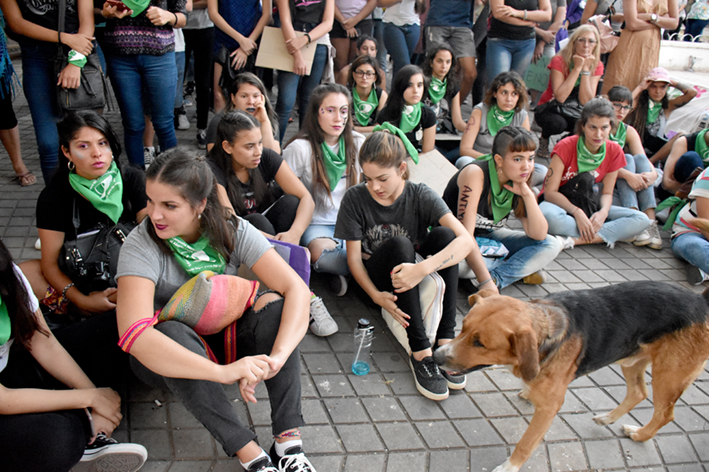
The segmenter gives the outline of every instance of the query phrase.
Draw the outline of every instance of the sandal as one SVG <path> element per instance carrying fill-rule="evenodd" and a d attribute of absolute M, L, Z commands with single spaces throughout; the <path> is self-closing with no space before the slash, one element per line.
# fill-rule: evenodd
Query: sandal
<path fill-rule="evenodd" d="M 13 180 L 18 182 L 20 186 L 25 187 L 33 185 L 37 182 L 36 176 L 30 171 L 26 172 L 21 174 L 16 174 L 16 176 Z"/>

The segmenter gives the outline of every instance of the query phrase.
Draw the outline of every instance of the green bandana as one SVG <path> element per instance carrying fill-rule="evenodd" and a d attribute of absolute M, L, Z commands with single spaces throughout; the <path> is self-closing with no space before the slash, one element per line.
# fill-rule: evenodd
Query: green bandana
<path fill-rule="evenodd" d="M 375 87 L 373 87 L 366 101 L 362 100 L 359 96 L 355 86 L 352 90 L 353 101 L 355 112 L 355 117 L 360 126 L 368 126 L 370 118 L 372 114 L 377 108 L 379 103 L 377 97 Z"/>
<path fill-rule="evenodd" d="M 397 136 L 401 139 L 403 143 L 405 148 L 416 165 L 419 161 L 419 153 L 402 130 L 394 126 L 390 122 L 385 122 L 382 124 L 374 127 L 373 132 L 382 131 L 387 131 Z"/>
<path fill-rule="evenodd" d="M 621 146 L 621 148 L 624 147 L 626 141 L 627 135 L 627 126 L 624 122 L 620 122 L 617 129 L 615 134 L 610 134 L 609 139 L 614 142 L 615 142 Z"/>
<path fill-rule="evenodd" d="M 333 192 L 346 170 L 346 154 L 344 136 L 340 136 L 338 153 L 336 155 L 329 146 L 324 142 L 322 144 L 323 157 L 324 165 L 330 186 L 330 191 Z"/>
<path fill-rule="evenodd" d="M 706 141 L 707 136 L 707 132 L 709 129 L 705 129 L 699 133 L 695 141 L 695 150 L 701 157 L 705 164 L 709 163 L 709 146 Z"/>
<path fill-rule="evenodd" d="M 511 110 L 507 112 L 503 111 L 495 104 L 489 108 L 487 115 L 487 125 L 491 135 L 494 137 L 501 128 L 505 126 L 509 126 L 512 122 L 515 111 Z"/>
<path fill-rule="evenodd" d="M 657 212 L 661 211 L 667 208 L 671 208 L 670 213 L 662 230 L 670 231 L 675 222 L 680 211 L 689 203 L 688 200 L 675 196 L 671 196 L 659 203 L 656 208 Z"/>
<path fill-rule="evenodd" d="M 656 102 L 651 99 L 650 98 L 649 103 L 648 113 L 646 123 L 649 124 L 656 122 L 662 109 L 662 102 Z"/>
<path fill-rule="evenodd" d="M 401 117 L 400 124 L 399 128 L 405 133 L 411 132 L 419 123 L 421 119 L 421 102 L 416 103 L 418 104 L 412 105 L 405 105 Z"/>
<path fill-rule="evenodd" d="M 499 181 L 496 166 L 492 154 L 489 154 L 476 158 L 476 161 L 488 161 L 489 176 L 490 180 L 491 204 L 494 222 L 497 223 L 509 215 L 511 211 L 513 201 L 515 194 L 501 185 Z"/>
<path fill-rule="evenodd" d="M 69 172 L 69 181 L 72 188 L 90 202 L 96 209 L 105 214 L 116 224 L 123 212 L 122 196 L 123 192 L 123 184 L 121 175 L 114 160 L 104 175 L 92 180 L 86 179 L 80 176 L 73 171 Z"/>
<path fill-rule="evenodd" d="M 446 92 L 447 84 L 447 78 L 442 81 L 434 76 L 431 77 L 431 82 L 428 89 L 428 94 L 431 100 L 434 105 L 438 103 L 444 96 Z"/>
<path fill-rule="evenodd" d="M 599 167 L 599 166 L 604 160 L 606 152 L 606 145 L 605 141 L 596 154 L 592 154 L 585 145 L 583 136 L 578 138 L 577 147 L 577 164 L 579 173 L 592 171 Z"/>
<path fill-rule="evenodd" d="M 0 296 L 0 345 L 4 345 L 9 340 L 11 333 L 11 324 L 6 304 L 3 302 Z"/>
<path fill-rule="evenodd" d="M 223 274 L 225 269 L 226 263 L 224 257 L 209 245 L 209 239 L 203 235 L 193 244 L 188 244 L 179 236 L 168 239 L 167 243 L 173 251 L 175 257 L 180 266 L 191 276 L 195 276 L 204 271 L 209 270 L 219 274 Z"/>

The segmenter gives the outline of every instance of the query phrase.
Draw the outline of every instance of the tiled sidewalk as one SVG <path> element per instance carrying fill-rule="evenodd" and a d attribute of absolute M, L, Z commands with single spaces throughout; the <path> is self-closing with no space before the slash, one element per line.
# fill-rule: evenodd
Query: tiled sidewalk
<path fill-rule="evenodd" d="M 468 388 L 439 403 L 424 399 L 415 389 L 404 351 L 396 344 L 376 310 L 364 304 L 351 292 L 339 299 L 329 293 L 325 277 L 314 276 L 314 291 L 322 296 L 341 329 L 339 333 L 325 339 L 308 334 L 301 344 L 304 427 L 303 436 L 307 453 L 319 472 L 429 471 L 433 472 L 488 471 L 504 461 L 526 428 L 534 409 L 516 395 L 522 383 L 501 367 L 468 374 Z M 677 404 L 675 421 L 662 429 L 655 439 L 641 445 L 621 436 L 620 423 L 645 424 L 653 412 L 649 399 L 609 428 L 595 424 L 591 417 L 612 409 L 622 400 L 626 389 L 618 367 L 608 367 L 572 383 L 561 412 L 546 435 L 545 440 L 524 467 L 524 471 L 638 470 L 709 471 L 709 371 L 705 371 Z M 197 423 L 179 402 L 169 394 L 149 389 L 135 379 L 128 389 L 123 423 L 115 435 L 119 440 L 140 442 L 148 448 L 150 460 L 143 470 L 166 472 L 239 471 L 238 461 L 228 459 L 204 427 Z M 698 292 L 707 287 L 691 287 L 685 282 L 684 263 L 673 257 L 666 239 L 662 252 L 621 243 L 614 250 L 599 246 L 573 249 L 562 254 L 548 268 L 549 282 L 541 286 L 514 285 L 502 293 L 518 298 L 541 297 L 549 292 L 592 287 L 629 280 L 661 280 L 686 286 Z M 4 149 L 0 153 L 0 235 L 18 261 L 40 257 L 34 246 L 37 236 L 34 214 L 41 183 L 25 189 L 10 181 L 14 174 Z M 372 372 L 361 378 L 348 371 L 352 350 L 352 331 L 359 317 L 368 317 L 376 327 Z M 258 388 L 259 403 L 246 406 L 240 398 L 237 386 L 224 386 L 242 420 L 253 425 L 267 451 L 271 442 L 269 407 L 264 387 Z M 40 177 L 34 134 L 24 97 L 20 93 L 16 103 L 26 164 Z M 473 290 L 465 280 L 459 290 L 459 323 L 467 309 L 467 295 Z M 194 145 L 194 120 L 191 130 L 178 132 L 179 143 Z M 119 131 L 121 118 L 114 110 L 106 115 Z"/>

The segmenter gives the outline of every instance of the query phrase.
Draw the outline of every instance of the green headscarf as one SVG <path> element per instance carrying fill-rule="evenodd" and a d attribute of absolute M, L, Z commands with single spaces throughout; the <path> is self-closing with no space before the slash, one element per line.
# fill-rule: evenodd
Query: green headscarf
<path fill-rule="evenodd" d="M 4 345 L 10 339 L 11 333 L 11 322 L 9 316 L 8 310 L 6 305 L 0 296 L 0 345 Z"/>
<path fill-rule="evenodd" d="M 489 108 L 487 115 L 487 125 L 491 135 L 495 136 L 502 127 L 511 125 L 515 113 L 514 109 L 506 112 L 501 110 L 496 103 Z"/>
<path fill-rule="evenodd" d="M 190 276 L 194 276 L 204 271 L 209 270 L 219 274 L 223 274 L 225 269 L 226 263 L 225 258 L 209 244 L 209 240 L 204 234 L 193 244 L 187 243 L 179 236 L 168 239 L 167 242 L 174 254 L 175 258 L 179 264 Z"/>
<path fill-rule="evenodd" d="M 500 184 L 494 159 L 492 154 L 489 154 L 476 158 L 477 161 L 487 161 L 488 165 L 490 184 L 491 202 L 491 206 L 494 222 L 497 223 L 508 216 L 512 209 L 512 205 L 515 194 Z"/>
<path fill-rule="evenodd" d="M 418 104 L 412 105 L 405 105 L 401 115 L 400 125 L 399 128 L 405 133 L 411 132 L 420 122 L 422 113 L 421 108 L 421 102 L 416 103 Z M 406 112 L 408 108 L 410 111 Z"/>
<path fill-rule="evenodd" d="M 324 142 L 321 145 L 323 156 L 324 165 L 330 186 L 330 190 L 333 192 L 346 170 L 346 153 L 344 137 L 341 135 L 339 139 L 339 145 L 338 152 L 336 155 L 329 146 Z"/>
<path fill-rule="evenodd" d="M 121 174 L 114 160 L 104 175 L 95 179 L 90 180 L 80 176 L 74 171 L 69 172 L 69 181 L 72 188 L 77 192 L 88 200 L 96 209 L 105 214 L 116 224 L 123 212 L 122 195 L 123 197 L 123 184 Z"/>
<path fill-rule="evenodd" d="M 428 89 L 428 94 L 433 104 L 437 104 L 445 95 L 447 87 L 447 78 L 442 81 L 434 76 L 431 77 L 431 82 Z"/>
<path fill-rule="evenodd" d="M 596 154 L 592 154 L 585 145 L 584 138 L 582 135 L 577 142 L 577 162 L 579 173 L 592 171 L 598 168 L 605 158 L 606 150 L 606 143 L 604 142 Z"/>

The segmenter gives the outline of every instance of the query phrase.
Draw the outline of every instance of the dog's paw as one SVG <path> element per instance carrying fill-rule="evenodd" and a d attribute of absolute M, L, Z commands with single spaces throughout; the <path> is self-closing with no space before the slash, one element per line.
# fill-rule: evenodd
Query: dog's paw
<path fill-rule="evenodd" d="M 528 390 L 530 389 L 525 386 L 518 394 L 519 397 L 527 401 L 529 401 L 530 391 Z"/>
<path fill-rule="evenodd" d="M 622 425 L 622 432 L 627 436 L 635 441 L 638 441 L 637 433 L 636 433 L 640 428 L 639 426 L 629 425 Z"/>
<path fill-rule="evenodd" d="M 602 425 L 607 425 L 612 423 L 613 421 L 610 416 L 610 413 L 611 412 L 599 415 L 593 417 L 593 419 L 597 424 Z"/>
<path fill-rule="evenodd" d="M 518 472 L 520 468 L 515 466 L 511 464 L 509 459 L 505 461 L 505 462 L 494 469 L 493 472 Z"/>

